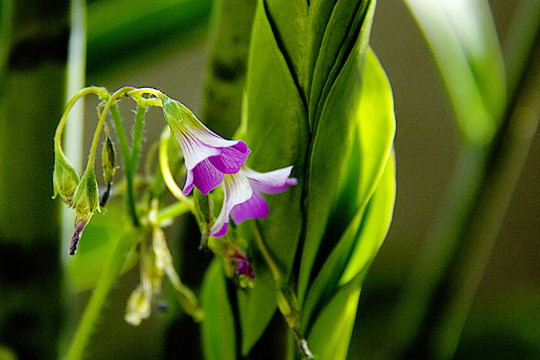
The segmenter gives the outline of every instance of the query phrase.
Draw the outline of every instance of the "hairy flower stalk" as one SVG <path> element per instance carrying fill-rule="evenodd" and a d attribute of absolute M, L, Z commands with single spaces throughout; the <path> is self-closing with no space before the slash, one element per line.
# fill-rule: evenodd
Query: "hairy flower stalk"
<path fill-rule="evenodd" d="M 246 144 L 240 140 L 226 140 L 215 134 L 199 121 L 190 110 L 179 102 L 162 95 L 163 114 L 166 120 L 179 143 L 184 156 L 187 173 L 183 191 L 187 196 L 195 185 L 204 196 L 222 183 L 226 174 L 235 174 L 242 168 L 250 152 Z"/>

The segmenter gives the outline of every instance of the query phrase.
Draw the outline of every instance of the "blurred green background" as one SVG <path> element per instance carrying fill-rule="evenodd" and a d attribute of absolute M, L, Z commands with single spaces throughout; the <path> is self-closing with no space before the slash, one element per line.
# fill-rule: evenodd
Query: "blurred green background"
<path fill-rule="evenodd" d="M 77 310 L 69 315 L 52 306 L 48 316 L 73 324 L 89 294 L 85 292 L 68 301 L 64 298 L 76 296 L 55 276 L 55 251 L 46 250 L 40 243 L 45 236 L 51 244 L 60 231 L 57 221 L 59 202 L 50 200 L 52 194 L 53 132 L 60 115 L 65 78 L 62 63 L 49 55 L 38 67 L 16 65 L 5 49 L 28 33 L 43 42 L 66 38 L 68 3 L 60 1 L 38 6 L 51 10 L 43 13 L 26 9 L 29 19 L 34 16 L 37 29 L 25 25 L 17 28 L 19 20 L 7 25 L 4 17 L 9 1 L 1 0 L 0 64 L 2 71 L 0 78 L 0 147 L 7 150 L 0 157 L 0 337 L 0 360 L 4 346 L 13 347 L 25 340 L 14 338 L 14 331 L 33 334 L 35 317 L 12 317 L 8 313 L 28 296 L 34 296 L 33 311 L 48 311 L 39 304 L 68 303 Z M 387 72 L 393 88 L 397 122 L 396 150 L 398 191 L 394 219 L 388 236 L 369 272 L 362 293 L 349 359 L 374 358 L 389 339 L 384 327 L 408 273 L 419 254 L 454 169 L 459 141 L 452 110 L 429 48 L 402 0 L 379 0 L 370 43 Z M 126 85 L 155 87 L 199 113 L 209 51 L 209 19 L 211 2 L 206 0 L 151 2 L 159 15 L 137 18 L 136 5 L 146 3 L 134 0 L 93 0 L 88 4 L 88 69 L 86 85 L 104 86 L 111 91 Z M 467 322 L 456 355 L 460 359 L 540 359 L 540 165 L 540 135 L 536 134 Z M 199 326 L 173 311 L 154 315 L 136 329 L 123 321 L 126 299 L 139 280 L 136 269 L 122 278 L 112 292 L 97 331 L 91 341 L 88 358 L 106 359 L 163 357 L 200 359 L 200 350 L 194 336 Z M 517 2 L 494 0 L 490 4 L 503 50 Z M 145 125 L 143 152 L 157 139 L 164 123 L 152 110 Z M 84 149 L 88 149 L 95 124 L 95 102 L 87 101 Z M 208 261 L 208 255 L 197 252 L 198 240 L 188 238 L 178 251 L 188 253 L 194 261 Z M 22 55 L 23 60 L 48 51 L 36 48 Z M 66 254 L 69 237 L 64 235 L 57 252 Z M 36 275 L 48 272 L 54 275 L 45 283 Z M 25 87 L 35 82 L 42 87 L 30 93 Z M 197 287 L 197 276 L 187 276 L 189 285 Z M 16 104 L 19 118 L 10 117 Z M 25 358 L 41 358 L 30 351 Z M 25 1 L 10 3 L 15 9 Z M 51 284 L 44 292 L 39 285 Z M 113 37 L 102 28 L 115 31 Z M 32 194 L 33 199 L 25 200 L 25 194 Z M 61 337 L 69 341 L 69 332 Z M 48 296 L 47 289 L 57 293 Z M 25 246 L 12 245 L 24 241 Z M 16 75 L 9 74 L 15 67 Z"/>

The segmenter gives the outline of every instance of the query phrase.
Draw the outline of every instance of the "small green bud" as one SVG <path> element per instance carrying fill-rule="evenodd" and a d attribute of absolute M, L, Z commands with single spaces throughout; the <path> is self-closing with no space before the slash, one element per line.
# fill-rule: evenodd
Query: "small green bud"
<path fill-rule="evenodd" d="M 99 210 L 99 198 L 98 187 L 94 171 L 86 169 L 87 170 L 81 179 L 74 193 L 72 207 L 75 209 L 76 213 L 74 228 L 74 233 L 71 242 L 69 253 L 70 255 L 74 255 L 77 249 L 77 246 L 83 231 L 89 221 L 95 210 Z"/>
<path fill-rule="evenodd" d="M 55 163 L 53 177 L 53 185 L 54 189 L 53 200 L 59 194 L 63 201 L 69 206 L 71 206 L 74 192 L 80 180 L 79 176 L 70 161 L 64 154 L 60 148 L 57 148 L 55 152 Z"/>
<path fill-rule="evenodd" d="M 109 184 L 113 182 L 113 178 L 118 167 L 115 160 L 115 153 L 112 141 L 110 139 L 108 135 L 103 145 L 102 158 L 103 176 L 106 183 Z"/>

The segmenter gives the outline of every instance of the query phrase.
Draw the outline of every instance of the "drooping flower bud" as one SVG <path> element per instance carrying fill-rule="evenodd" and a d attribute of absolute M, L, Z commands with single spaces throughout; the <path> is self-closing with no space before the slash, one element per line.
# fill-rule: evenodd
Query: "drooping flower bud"
<path fill-rule="evenodd" d="M 53 200 L 58 195 L 62 198 L 63 202 L 70 206 L 71 206 L 75 190 L 80 180 L 79 176 L 71 163 L 60 148 L 57 148 L 55 152 L 55 163 L 53 177 L 53 185 L 54 189 Z"/>
<path fill-rule="evenodd" d="M 235 275 L 243 279 L 253 279 L 255 275 L 252 268 L 252 265 L 248 257 L 240 248 L 236 243 L 236 239 L 229 232 L 224 236 L 218 238 L 214 237 L 209 238 L 208 246 L 213 252 L 222 256 L 225 261 L 225 268 L 227 275 L 231 277 Z M 242 282 L 249 286 L 250 286 L 249 282 Z"/>
<path fill-rule="evenodd" d="M 94 171 L 86 169 L 87 170 L 81 179 L 75 191 L 73 198 L 72 208 L 74 208 L 76 212 L 73 237 L 72 236 L 69 252 L 70 255 L 74 255 L 77 249 L 77 246 L 83 231 L 95 210 L 99 210 L 99 200 L 98 187 Z"/>
<path fill-rule="evenodd" d="M 99 205 L 103 208 L 106 204 L 110 195 L 111 187 L 116 170 L 118 167 L 116 163 L 115 157 L 115 153 L 112 141 L 111 142 L 110 138 L 107 133 L 106 139 L 103 145 L 102 156 L 102 160 L 103 176 L 107 186 L 100 198 Z"/>

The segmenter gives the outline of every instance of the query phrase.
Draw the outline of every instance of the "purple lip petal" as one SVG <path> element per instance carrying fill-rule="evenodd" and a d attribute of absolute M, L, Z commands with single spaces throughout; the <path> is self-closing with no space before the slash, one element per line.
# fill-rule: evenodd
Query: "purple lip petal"
<path fill-rule="evenodd" d="M 289 177 L 293 167 L 288 167 L 264 173 L 257 172 L 248 168 L 242 169 L 243 173 L 247 176 L 250 181 L 251 186 L 257 191 L 270 194 L 274 194 L 282 192 L 292 185 L 297 185 L 297 180 Z"/>
<path fill-rule="evenodd" d="M 211 230 L 216 232 L 211 234 L 215 237 L 220 237 L 226 234 L 226 233 L 228 229 L 229 222 L 227 221 L 225 222 L 224 222 L 220 229 L 216 229 L 212 228 L 213 229 Z"/>
<path fill-rule="evenodd" d="M 233 207 L 231 211 L 231 215 L 235 223 L 238 224 L 249 218 L 256 218 L 263 219 L 267 217 L 269 210 L 268 205 L 266 201 L 263 196 L 259 193 L 254 191 L 252 197 L 247 201 L 243 203 L 237 205 Z"/>
<path fill-rule="evenodd" d="M 192 169 L 194 170 L 189 170 L 186 179 L 186 183 L 183 191 L 186 195 L 190 193 L 194 185 L 200 190 L 203 195 L 207 194 L 222 183 L 225 176 L 226 175 L 219 171 L 207 160 L 205 160 L 198 164 Z"/>
<path fill-rule="evenodd" d="M 250 262 L 246 255 L 241 251 L 239 249 L 229 258 L 238 264 L 237 269 L 237 275 L 242 275 L 246 276 L 250 278 L 254 278 L 255 276 Z"/>
<path fill-rule="evenodd" d="M 289 177 L 293 167 L 292 166 L 265 173 L 260 173 L 247 168 L 243 168 L 236 174 L 226 176 L 223 183 L 224 195 L 224 200 L 222 209 L 211 231 L 212 236 L 217 237 L 224 235 L 226 232 L 226 227 L 224 233 L 224 224 L 228 223 L 230 215 L 237 225 L 238 224 L 249 218 L 258 218 L 263 219 L 267 217 L 269 211 L 268 204 L 260 192 L 274 194 L 284 191 L 290 186 L 297 184 L 297 179 Z"/>
<path fill-rule="evenodd" d="M 253 271 L 251 267 L 251 264 L 247 261 L 243 261 L 241 262 L 240 262 L 237 268 L 237 275 L 243 275 L 253 279 L 255 276 Z"/>
<path fill-rule="evenodd" d="M 218 156 L 213 156 L 209 158 L 210 162 L 220 171 L 226 174 L 235 174 L 241 169 L 245 162 L 250 152 L 246 145 L 243 141 L 239 141 L 236 145 L 229 147 L 225 147 L 221 148 L 221 154 Z"/>

